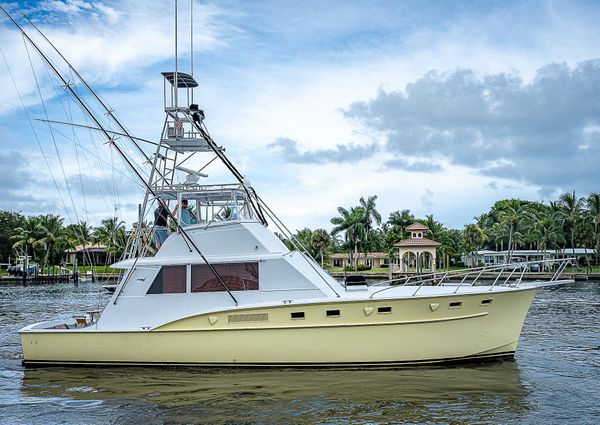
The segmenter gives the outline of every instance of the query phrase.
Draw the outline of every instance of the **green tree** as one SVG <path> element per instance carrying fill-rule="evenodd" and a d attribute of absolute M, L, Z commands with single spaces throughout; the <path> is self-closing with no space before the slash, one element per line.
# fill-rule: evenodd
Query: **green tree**
<path fill-rule="evenodd" d="M 377 196 L 376 195 L 372 196 L 368 196 L 366 201 L 362 196 L 359 201 L 360 207 L 363 211 L 364 238 L 363 246 L 364 250 L 365 264 L 366 264 L 369 248 L 369 244 L 370 238 L 373 228 L 373 221 L 378 226 L 380 225 L 382 219 L 380 214 L 376 208 L 376 204 Z"/>
<path fill-rule="evenodd" d="M 590 215 L 593 225 L 594 232 L 595 250 L 595 261 L 597 265 L 600 264 L 600 193 L 593 193 L 588 196 L 586 201 L 589 217 Z"/>
<path fill-rule="evenodd" d="M 13 234 L 10 238 L 13 243 L 13 247 L 17 252 L 19 254 L 30 255 L 30 253 L 35 260 L 36 254 L 33 244 L 38 240 L 39 230 L 38 225 L 39 221 L 39 217 L 28 217 L 23 224 L 23 225 L 14 229 Z"/>
<path fill-rule="evenodd" d="M 315 257 L 316 252 L 313 248 L 313 232 L 309 228 L 305 228 L 296 232 L 294 236 L 295 238 L 302 246 L 311 257 Z"/>
<path fill-rule="evenodd" d="M 481 227 L 476 224 L 467 224 L 463 231 L 463 241 L 465 250 L 469 252 L 471 259 L 471 266 L 476 268 L 477 264 L 477 252 L 485 241 L 485 235 Z"/>
<path fill-rule="evenodd" d="M 312 247 L 315 251 L 319 253 L 320 257 L 321 267 L 323 267 L 324 263 L 324 254 L 327 250 L 331 244 L 331 238 L 327 231 L 323 229 L 316 229 L 312 235 Z"/>
<path fill-rule="evenodd" d="M 104 245 L 106 248 L 107 256 L 107 260 L 110 264 L 116 258 L 118 254 L 122 253 L 125 249 L 127 238 L 127 231 L 126 233 L 124 222 L 119 220 L 117 217 L 102 219 L 101 225 L 94 229 L 93 236 L 93 242 Z"/>
<path fill-rule="evenodd" d="M 342 207 L 338 207 L 339 217 L 335 217 L 330 220 L 334 227 L 330 233 L 334 236 L 340 232 L 344 232 L 346 241 L 354 250 L 354 254 L 351 253 L 351 261 L 354 265 L 355 271 L 357 268 L 357 264 L 358 248 L 360 244 L 365 238 L 364 213 L 364 209 L 360 207 L 352 207 L 348 210 Z"/>
<path fill-rule="evenodd" d="M 512 258 L 513 252 L 517 244 L 523 241 L 523 234 L 518 231 L 519 225 L 523 225 L 526 220 L 530 220 L 530 213 L 526 209 L 524 205 L 520 200 L 512 199 L 503 205 L 497 214 L 501 224 L 508 232 L 508 262 L 510 262 Z"/>
<path fill-rule="evenodd" d="M 56 245 L 66 244 L 67 238 L 63 224 L 64 219 L 50 213 L 49 215 L 40 216 L 37 225 L 38 237 L 32 245 L 35 246 L 44 248 L 45 252 L 42 269 L 45 269 L 48 264 L 48 259 L 53 250 Z M 56 257 L 51 259 L 56 260 Z"/>
<path fill-rule="evenodd" d="M 547 250 L 553 248 L 557 249 L 559 243 L 564 241 L 562 230 L 558 219 L 556 213 L 549 211 L 549 212 L 538 219 L 533 226 L 532 232 L 538 243 L 538 250 L 542 250 L 544 263 L 542 263 L 542 267 L 547 267 L 545 262 L 547 255 Z"/>
<path fill-rule="evenodd" d="M 24 227 L 27 218 L 18 212 L 8 211 L 0 211 L 0 262 L 7 262 L 12 255 L 14 242 L 11 238 L 14 234 L 15 229 Z"/>
<path fill-rule="evenodd" d="M 577 197 L 575 190 L 571 193 L 566 193 L 560 196 L 559 201 L 560 210 L 562 218 L 562 223 L 569 235 L 571 247 L 573 251 L 573 255 L 575 258 L 575 235 L 577 228 L 580 224 L 583 216 L 584 208 L 584 198 Z"/>
<path fill-rule="evenodd" d="M 406 228 L 411 224 L 413 224 L 416 220 L 413 214 L 410 213 L 410 210 L 406 209 L 405 210 L 392 212 L 388 219 L 388 223 L 393 226 L 397 226 L 402 229 L 402 233 L 403 239 L 406 232 Z"/>

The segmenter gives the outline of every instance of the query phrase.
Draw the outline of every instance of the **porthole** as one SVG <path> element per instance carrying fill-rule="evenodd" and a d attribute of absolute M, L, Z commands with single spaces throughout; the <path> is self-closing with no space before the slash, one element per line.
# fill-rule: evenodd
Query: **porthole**
<path fill-rule="evenodd" d="M 482 299 L 481 303 L 482 307 L 484 305 L 488 305 L 492 304 L 493 300 L 494 299 Z"/>
<path fill-rule="evenodd" d="M 462 301 L 453 301 L 449 302 L 449 308 L 454 309 L 456 309 L 461 308 L 462 304 Z"/>
<path fill-rule="evenodd" d="M 339 317 L 340 315 L 340 310 L 338 309 L 334 310 L 326 310 L 326 316 L 329 317 Z"/>
<path fill-rule="evenodd" d="M 305 312 L 292 312 L 290 313 L 291 319 L 304 319 L 305 317 Z"/>
<path fill-rule="evenodd" d="M 379 315 L 380 314 L 390 314 L 392 311 L 392 307 L 390 306 L 384 306 L 382 307 L 378 307 L 377 311 Z"/>

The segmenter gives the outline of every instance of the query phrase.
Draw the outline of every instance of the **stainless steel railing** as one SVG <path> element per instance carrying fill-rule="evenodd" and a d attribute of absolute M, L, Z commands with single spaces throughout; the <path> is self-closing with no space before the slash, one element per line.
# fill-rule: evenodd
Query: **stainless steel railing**
<path fill-rule="evenodd" d="M 455 294 L 465 284 L 471 286 L 477 284 L 481 277 L 491 273 L 496 277 L 490 287 L 490 291 L 496 286 L 504 273 L 508 273 L 501 286 L 513 285 L 518 286 L 522 281 L 526 271 L 531 269 L 531 265 L 538 264 L 542 267 L 548 265 L 558 265 L 548 282 L 556 281 L 565 270 L 567 266 L 577 260 L 574 258 L 565 258 L 561 259 L 552 259 L 484 266 L 475 268 L 452 271 L 447 271 L 439 273 L 435 272 L 429 274 L 408 276 L 400 278 L 379 282 L 372 286 L 377 286 L 388 285 L 383 288 L 370 294 L 370 298 L 379 293 L 403 286 L 412 286 L 416 283 L 419 283 L 412 295 L 415 296 L 423 286 L 438 286 L 446 284 L 456 284 L 456 281 L 460 279 L 454 292 Z M 510 283 L 512 278 L 516 271 L 521 271 L 514 283 Z M 476 277 L 471 281 L 467 281 L 467 278 L 476 274 Z"/>

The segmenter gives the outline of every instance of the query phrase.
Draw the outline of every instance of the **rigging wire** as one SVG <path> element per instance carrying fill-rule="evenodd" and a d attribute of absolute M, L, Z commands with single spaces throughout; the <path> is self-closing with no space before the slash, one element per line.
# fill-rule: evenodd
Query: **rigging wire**
<path fill-rule="evenodd" d="M 127 136 L 137 150 L 144 157 L 145 161 L 149 161 L 150 157 L 146 153 L 137 143 L 123 124 L 115 117 L 113 109 L 109 107 L 99 94 L 98 95 L 95 91 L 55 46 L 37 26 L 19 9 L 19 12 L 26 20 L 43 38 L 60 57 L 77 77 L 85 87 L 94 97 L 105 111 L 105 115 L 117 124 L 117 125 Z M 24 31 L 4 8 L 0 6 L 0 8 L 19 29 L 20 31 L 24 32 Z M 92 116 L 96 122 L 99 119 L 95 116 Z"/>
<path fill-rule="evenodd" d="M 12 72 L 3 51 L 0 47 L 0 53 L 6 66 L 10 76 L 11 80 L 16 91 L 18 95 L 21 105 L 28 120 L 33 133 L 37 144 L 42 154 L 42 156 L 47 167 L 60 199 L 62 205 L 68 217 L 68 209 L 65 203 L 58 185 L 58 183 L 55 177 L 45 152 L 40 141 L 38 133 L 36 130 L 32 120 L 26 107 L 19 89 L 17 85 Z"/>
<path fill-rule="evenodd" d="M 58 149 L 56 139 L 52 128 L 50 125 L 48 126 L 50 133 L 57 156 L 57 157 L 65 183 L 68 193 L 69 197 L 74 208 L 74 212 L 76 216 L 78 222 L 77 214 L 73 198 L 64 168 L 61 156 Z M 46 119 L 49 118 L 44 99 L 43 98 L 36 73 L 31 59 L 25 38 L 23 40 L 31 68 L 34 78 L 36 86 L 40 99 Z M 67 213 L 69 221 L 72 223 L 71 216 Z"/>
<path fill-rule="evenodd" d="M 58 148 L 54 134 L 51 129 L 51 134 L 57 155 L 61 168 L 73 210 L 77 223 L 75 229 L 79 231 L 84 250 L 83 254 L 85 259 L 86 253 L 89 264 L 92 265 L 91 255 L 86 248 L 86 237 L 84 233 L 84 230 L 81 225 L 82 222 L 77 211 L 77 207 L 75 204 L 67 177 L 64 168 L 62 161 L 62 156 L 58 150 Z M 81 174 L 81 170 L 79 161 L 77 145 L 80 143 L 72 127 L 76 151 L 78 170 L 79 168 L 79 176 L 82 188 L 82 193 L 84 205 L 84 210 L 87 218 L 87 222 L 89 222 L 89 216 L 87 210 L 85 195 Z M 72 120 L 72 115 L 70 105 L 70 103 L 68 103 L 69 108 L 69 112 L 67 112 L 54 80 L 51 75 L 47 67 L 46 68 L 49 79 L 53 86 L 59 102 L 67 117 Z M 23 38 L 29 60 L 40 98 L 47 120 L 48 118 L 44 100 L 42 96 L 38 81 L 27 46 L 25 38 Z M 67 212 L 68 219 L 71 225 L 73 223 L 71 217 Z M 69 102 L 68 97 L 67 102 Z"/>

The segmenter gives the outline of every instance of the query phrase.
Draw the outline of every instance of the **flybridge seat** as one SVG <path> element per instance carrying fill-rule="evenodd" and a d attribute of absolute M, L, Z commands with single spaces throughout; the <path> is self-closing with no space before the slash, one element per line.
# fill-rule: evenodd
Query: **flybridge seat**
<path fill-rule="evenodd" d="M 367 285 L 367 282 L 365 276 L 361 275 L 349 275 L 345 277 L 344 284 L 347 290 L 358 289 L 366 289 Z"/>

